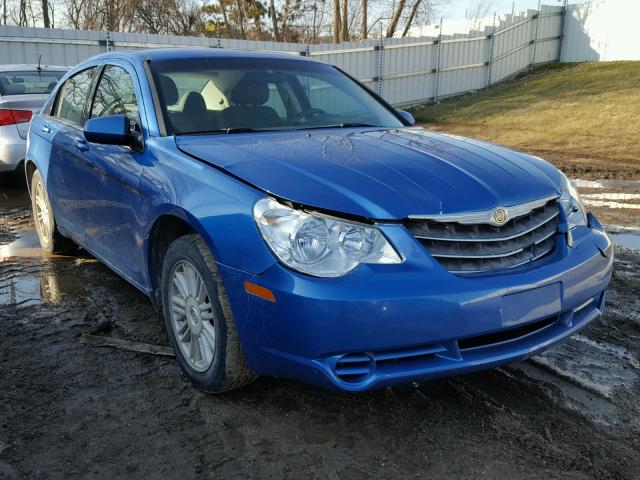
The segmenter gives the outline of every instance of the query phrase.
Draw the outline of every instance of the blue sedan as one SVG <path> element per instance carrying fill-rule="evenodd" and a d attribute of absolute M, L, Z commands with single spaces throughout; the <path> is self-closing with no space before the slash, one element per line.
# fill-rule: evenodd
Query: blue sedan
<path fill-rule="evenodd" d="M 300 57 L 252 52 L 168 49 L 109 53 L 86 60 L 67 74 L 32 121 L 25 165 L 37 229 L 43 251 L 60 253 L 82 246 L 145 294 L 162 315 L 180 367 L 195 384 L 208 391 L 220 392 L 245 385 L 259 375 L 271 375 L 349 391 L 359 391 L 485 369 L 527 358 L 566 338 L 602 314 L 613 262 L 612 243 L 597 219 L 586 211 L 574 187 L 562 173 L 544 160 L 480 141 L 436 133 L 415 126 L 410 114 L 397 110 L 337 68 Z"/>

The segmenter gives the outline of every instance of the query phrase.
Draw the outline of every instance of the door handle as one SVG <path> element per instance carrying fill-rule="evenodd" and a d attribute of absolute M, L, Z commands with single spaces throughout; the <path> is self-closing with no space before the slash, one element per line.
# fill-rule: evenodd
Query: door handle
<path fill-rule="evenodd" d="M 89 147 L 85 140 L 77 138 L 73 141 L 73 146 L 79 150 L 82 151 L 86 151 L 90 148 Z"/>
<path fill-rule="evenodd" d="M 41 131 L 44 133 L 50 133 L 51 131 L 50 127 L 48 125 L 44 125 L 41 127 Z"/>

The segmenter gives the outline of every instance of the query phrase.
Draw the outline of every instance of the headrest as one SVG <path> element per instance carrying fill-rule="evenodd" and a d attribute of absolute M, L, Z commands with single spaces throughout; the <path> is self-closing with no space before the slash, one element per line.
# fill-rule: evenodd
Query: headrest
<path fill-rule="evenodd" d="M 6 77 L 0 76 L 0 95 L 13 95 L 23 93 L 25 89 L 24 85 L 19 85 L 11 83 Z"/>
<path fill-rule="evenodd" d="M 207 109 L 205 101 L 203 97 L 200 93 L 191 91 L 187 96 L 183 108 L 183 112 L 197 113 L 201 112 L 205 112 Z"/>
<path fill-rule="evenodd" d="M 25 86 L 21 84 L 10 84 L 4 86 L 5 95 L 18 95 L 23 94 L 27 91 L 26 90 Z"/>
<path fill-rule="evenodd" d="M 263 105 L 269 99 L 269 91 L 268 84 L 265 77 L 265 73 L 261 72 L 247 72 L 240 81 L 236 84 L 231 93 L 230 98 L 233 103 L 237 105 Z"/>
<path fill-rule="evenodd" d="M 174 81 L 169 77 L 165 75 L 159 75 L 160 89 L 166 105 L 175 105 L 179 99 L 179 95 L 178 90 Z"/>

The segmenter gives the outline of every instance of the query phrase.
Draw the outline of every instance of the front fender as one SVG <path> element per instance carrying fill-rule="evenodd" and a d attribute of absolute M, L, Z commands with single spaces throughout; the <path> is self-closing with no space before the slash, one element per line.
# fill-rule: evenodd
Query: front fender
<path fill-rule="evenodd" d="M 151 141 L 158 144 L 152 146 L 154 153 L 152 160 L 143 171 L 140 186 L 141 194 L 147 198 L 142 202 L 143 211 L 139 213 L 141 224 L 145 226 L 143 235 L 144 249 L 147 256 L 145 265 L 149 265 L 149 240 L 153 226 L 160 217 L 170 215 L 180 218 L 202 236 L 218 262 L 233 268 L 254 274 L 262 273 L 274 264 L 276 260 L 263 242 L 253 219 L 253 205 L 265 194 L 218 170 L 198 161 L 171 150 L 169 142 L 174 139 L 168 137 Z"/>

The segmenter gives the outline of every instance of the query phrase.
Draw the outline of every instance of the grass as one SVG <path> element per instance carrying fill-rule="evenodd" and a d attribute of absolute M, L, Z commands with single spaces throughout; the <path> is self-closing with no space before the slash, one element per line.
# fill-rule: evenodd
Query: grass
<path fill-rule="evenodd" d="M 554 64 L 536 69 L 531 73 L 480 92 L 450 99 L 415 110 L 414 114 L 418 122 L 429 128 L 477 138 L 501 144 L 546 158 L 571 175 L 583 178 L 640 178 L 640 62 L 602 62 L 577 64 Z"/>

